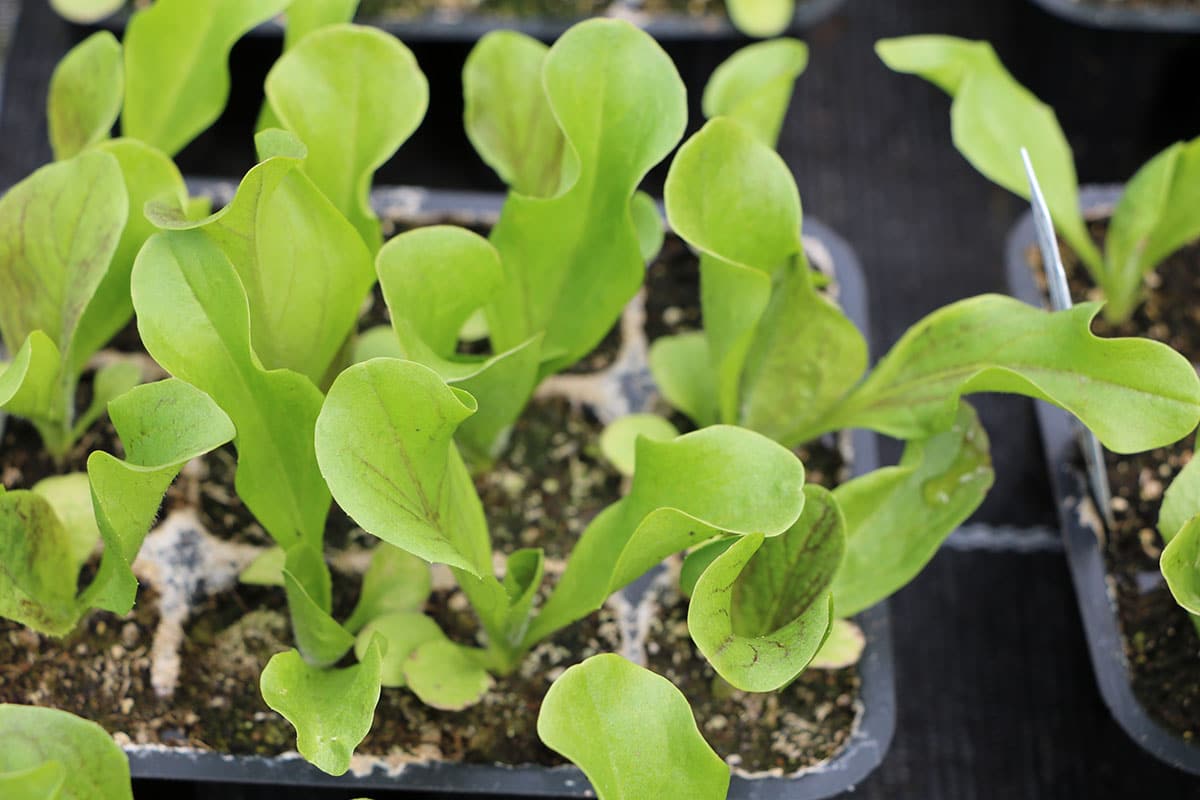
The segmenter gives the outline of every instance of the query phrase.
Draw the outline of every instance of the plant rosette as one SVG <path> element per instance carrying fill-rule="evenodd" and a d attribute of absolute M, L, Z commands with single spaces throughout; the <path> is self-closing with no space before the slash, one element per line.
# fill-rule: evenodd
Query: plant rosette
<path fill-rule="evenodd" d="M 1174 766 L 1200 775 L 1200 749 L 1184 731 L 1195 730 L 1196 720 L 1186 715 L 1191 704 L 1179 702 L 1180 694 L 1200 691 L 1200 639 L 1185 610 L 1176 603 L 1160 570 L 1165 528 L 1179 528 L 1190 514 L 1178 497 L 1173 513 L 1181 519 L 1165 525 L 1173 510 L 1165 501 L 1193 450 L 1192 439 L 1128 458 L 1105 454 L 1113 500 L 1107 515 L 1097 505 L 1098 493 L 1090 486 L 1071 420 L 1056 409 L 1039 405 L 1038 420 L 1072 576 L 1096 681 L 1106 705 L 1122 728 L 1144 749 Z M 1026 213 L 1013 228 L 1006 245 L 1007 276 L 1014 295 L 1029 302 L 1047 303 L 1032 216 Z M 1122 186 L 1084 186 L 1079 194 L 1085 218 L 1098 227 L 1106 220 L 1122 194 Z M 1159 270 L 1164 283 L 1150 286 L 1151 296 L 1171 297 L 1166 288 L 1189 278 L 1200 255 L 1193 245 L 1180 252 Z M 1088 290 L 1071 250 L 1063 248 L 1074 294 Z M 1160 320 L 1152 336 L 1189 343 L 1177 326 L 1164 326 Z M 1148 328 L 1145 309 L 1130 324 Z"/>

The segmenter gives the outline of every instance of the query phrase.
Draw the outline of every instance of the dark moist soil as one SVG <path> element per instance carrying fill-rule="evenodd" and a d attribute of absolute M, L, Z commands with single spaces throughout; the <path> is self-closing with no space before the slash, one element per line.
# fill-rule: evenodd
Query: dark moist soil
<path fill-rule="evenodd" d="M 1107 533 L 1103 544 L 1109 579 L 1115 593 L 1118 616 L 1135 695 L 1153 717 L 1188 740 L 1200 736 L 1200 640 L 1188 614 L 1177 605 L 1162 580 L 1158 561 L 1164 544 L 1156 528 L 1163 491 L 1192 456 L 1192 436 L 1175 445 L 1129 456 L 1105 453 L 1115 528 Z M 1092 329 L 1099 336 L 1143 336 L 1168 344 L 1195 362 L 1200 362 L 1200 244 L 1193 244 L 1174 254 L 1148 276 L 1143 288 L 1143 301 L 1129 322 L 1114 326 L 1097 316 Z M 1059 241 L 1073 299 L 1077 302 L 1101 297 L 1075 253 Z M 1039 250 L 1034 246 L 1025 255 L 1045 296 L 1045 279 Z M 1095 241 L 1102 246 L 1107 227 L 1107 219 L 1088 224 Z"/>
<path fill-rule="evenodd" d="M 560 20 L 570 20 L 606 14 L 610 9 L 617 13 L 639 11 L 652 14 L 725 17 L 724 0 L 362 0 L 357 18 L 374 22 L 400 21 L 414 19 L 429 15 L 440 15 L 523 18 L 546 18 Z"/>
<path fill-rule="evenodd" d="M 621 477 L 600 454 L 598 441 L 603 427 L 590 412 L 560 398 L 534 399 L 514 427 L 507 447 L 492 469 L 476 478 L 475 483 L 485 509 L 495 549 L 507 555 L 523 547 L 541 547 L 549 559 L 566 559 L 585 528 L 600 511 L 620 498 Z"/>

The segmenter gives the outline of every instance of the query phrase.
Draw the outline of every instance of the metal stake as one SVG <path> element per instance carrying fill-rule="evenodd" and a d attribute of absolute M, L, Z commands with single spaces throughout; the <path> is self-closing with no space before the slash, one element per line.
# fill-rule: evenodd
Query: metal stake
<path fill-rule="evenodd" d="M 1069 310 L 1073 305 L 1067 279 L 1058 248 L 1052 220 L 1027 150 L 1022 148 L 1021 153 L 1031 192 L 1031 207 L 1052 307 L 1056 311 Z M 1111 504 L 1112 496 L 1106 473 L 1103 450 L 1097 436 L 1076 420 L 1072 420 L 1084 454 L 1091 483 L 1103 517 L 1111 529 L 1115 524 Z"/>

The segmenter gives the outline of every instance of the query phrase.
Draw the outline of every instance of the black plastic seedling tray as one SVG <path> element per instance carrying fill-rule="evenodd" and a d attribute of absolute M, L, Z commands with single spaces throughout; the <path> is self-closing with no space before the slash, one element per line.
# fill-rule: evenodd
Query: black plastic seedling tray
<path fill-rule="evenodd" d="M 386 30 L 406 42 L 440 41 L 455 42 L 473 42 L 492 30 L 515 30 L 543 40 L 554 40 L 572 25 L 590 17 L 512 16 L 461 11 L 447 11 L 411 18 L 399 18 L 359 14 L 355 21 Z M 655 13 L 639 11 L 637 0 L 614 0 L 607 12 L 600 15 L 628 19 L 660 41 L 670 42 L 745 39 L 724 14 L 689 15 L 674 13 Z M 819 23 L 835 11 L 846 0 L 797 0 L 795 14 L 787 33 L 798 33 Z M 105 28 L 122 31 L 131 12 L 123 11 L 100 23 Z M 256 34 L 266 36 L 282 36 L 284 26 L 273 20 L 255 29 Z"/>
<path fill-rule="evenodd" d="M 412 763 L 390 769 L 381 762 L 370 770 L 332 778 L 293 754 L 276 757 L 244 756 L 153 746 L 127 746 L 133 778 L 302 787 L 332 787 L 357 790 L 410 790 L 416 792 L 443 792 L 459 796 L 489 795 L 578 798 L 595 796 L 581 771 L 573 767 L 513 766 L 440 762 Z M 733 800 L 820 800 L 852 789 L 882 762 L 896 726 L 893 652 L 886 601 L 855 617 L 867 640 L 860 665 L 862 713 L 846 747 L 829 761 L 791 776 L 748 777 L 734 774 L 729 796 Z M 419 221 L 448 218 L 463 225 L 493 223 L 503 203 L 503 195 L 387 187 L 373 192 L 373 204 L 380 215 Z M 805 218 L 805 239 L 813 261 L 832 266 L 842 306 L 864 333 L 869 333 L 866 290 L 861 269 L 848 244 L 819 222 Z M 854 474 L 863 474 L 880 466 L 874 434 L 856 430 L 851 437 Z M 211 195 L 217 205 L 228 201 L 235 184 L 224 181 L 189 180 L 191 192 Z M 649 376 L 631 374 L 619 384 L 628 388 L 630 407 L 643 407 L 648 398 Z M 634 605 L 646 581 L 625 590 Z"/>
<path fill-rule="evenodd" d="M 1103 517 L 1097 510 L 1094 492 L 1087 478 L 1077 437 L 1077 424 L 1067 413 L 1047 403 L 1037 403 L 1037 414 L 1042 441 L 1063 535 L 1064 545 L 1095 675 L 1103 699 L 1121 728 L 1149 753 L 1174 766 L 1200 776 L 1200 743 L 1191 743 L 1155 722 L 1134 694 L 1114 600 L 1108 589 L 1107 570 L 1100 537 L 1105 536 Z M 1010 233 L 1006 248 L 1007 275 L 1012 293 L 1019 299 L 1039 307 L 1046 304 L 1026 261 L 1026 253 L 1037 244 L 1032 214 L 1026 213 Z M 1081 190 L 1082 207 L 1097 216 L 1106 216 L 1124 191 L 1122 186 L 1093 186 Z"/>
<path fill-rule="evenodd" d="M 1075 23 L 1094 28 L 1172 33 L 1200 32 L 1200 8 L 1146 6 L 1135 2 L 1112 2 L 1102 3 L 1097 0 L 1032 0 L 1040 7 L 1050 13 Z"/>

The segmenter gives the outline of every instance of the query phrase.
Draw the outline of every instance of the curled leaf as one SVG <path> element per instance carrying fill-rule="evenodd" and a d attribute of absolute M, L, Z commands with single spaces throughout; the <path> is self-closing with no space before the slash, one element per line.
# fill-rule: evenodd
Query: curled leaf
<path fill-rule="evenodd" d="M 17 791 L 58 786 L 57 790 L 47 794 L 32 793 L 26 796 L 64 800 L 132 800 L 129 764 L 122 750 L 101 726 L 61 710 L 31 706 L 0 704 L 0 787 L 6 790 L 5 797 L 22 797 Z"/>
<path fill-rule="evenodd" d="M 687 797 L 696 800 L 723 800 L 730 781 L 729 767 L 711 748 L 700 733 L 686 698 L 667 680 L 614 654 L 597 655 L 567 669 L 549 688 L 538 716 L 538 735 L 546 745 L 581 767 L 601 800 L 628 798 Z"/>

